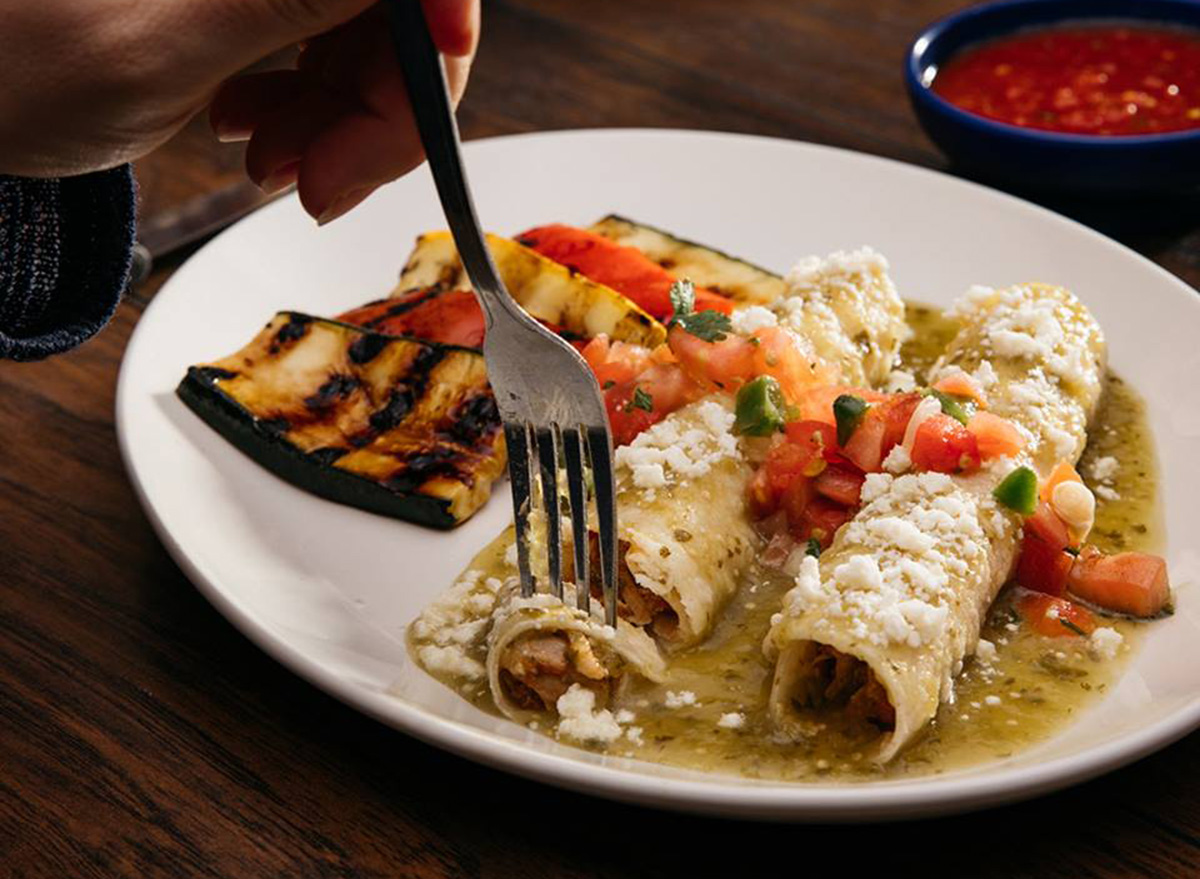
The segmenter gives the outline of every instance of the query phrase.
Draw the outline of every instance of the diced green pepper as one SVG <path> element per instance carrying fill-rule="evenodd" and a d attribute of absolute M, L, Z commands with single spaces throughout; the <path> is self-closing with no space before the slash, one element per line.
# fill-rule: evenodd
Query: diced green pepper
<path fill-rule="evenodd" d="M 1038 482 L 1036 474 L 1030 468 L 1023 466 L 1015 469 L 999 483 L 993 491 L 993 495 L 997 501 L 1012 510 L 1026 516 L 1032 515 L 1036 510 L 1038 495 Z"/>
<path fill-rule="evenodd" d="M 931 396 L 939 401 L 943 413 L 953 418 L 966 426 L 970 419 L 973 408 L 953 396 L 934 388 L 926 390 L 926 396 Z"/>
<path fill-rule="evenodd" d="M 837 439 L 839 446 L 845 446 L 861 422 L 870 405 L 862 398 L 848 394 L 843 394 L 836 398 L 833 404 L 833 410 L 836 426 Z"/>
<path fill-rule="evenodd" d="M 756 378 L 743 386 L 737 394 L 736 403 L 734 433 L 754 436 L 768 436 L 784 428 L 786 419 L 785 414 L 786 405 L 780 385 L 776 379 L 766 374 Z"/>

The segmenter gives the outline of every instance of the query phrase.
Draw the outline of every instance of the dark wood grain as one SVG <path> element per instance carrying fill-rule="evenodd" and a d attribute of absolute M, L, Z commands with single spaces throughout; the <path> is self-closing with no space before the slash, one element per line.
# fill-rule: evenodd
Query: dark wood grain
<path fill-rule="evenodd" d="M 1194 736 L 1132 767 L 1067 792 L 989 813 L 870 829 L 777 827 L 661 814 L 564 793 L 486 770 L 410 740 L 340 705 L 279 667 L 242 637 L 204 601 L 168 558 L 138 506 L 120 463 L 112 417 L 118 361 L 142 310 L 181 254 L 124 304 L 110 329 L 78 352 L 41 364 L 0 363 L 0 874 L 21 877 L 704 876 L 806 870 L 811 853 L 834 854 L 848 874 L 920 871 L 926 875 L 1092 877 L 1200 875 L 1200 739 Z M 907 107 L 899 72 L 903 50 L 920 25 L 954 7 L 948 0 L 655 0 L 584 4 L 574 0 L 492 0 L 485 11 L 485 37 L 461 118 L 467 137 L 584 126 L 662 126 L 733 130 L 822 142 L 943 169 L 946 163 L 921 134 Z M 1195 285 L 1200 285 L 1200 206 L 1183 200 L 1110 205 L 1048 199 L 1050 205 L 1114 235 Z M 159 210 L 238 178 L 241 150 L 213 143 L 201 121 L 140 166 L 144 212 Z"/>

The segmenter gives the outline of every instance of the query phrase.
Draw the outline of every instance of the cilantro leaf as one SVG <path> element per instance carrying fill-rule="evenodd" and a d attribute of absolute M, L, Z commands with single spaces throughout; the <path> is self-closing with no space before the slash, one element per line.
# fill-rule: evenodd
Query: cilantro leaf
<path fill-rule="evenodd" d="M 723 340 L 732 330 L 730 318 L 723 313 L 711 310 L 695 312 L 695 289 L 691 280 L 683 279 L 674 283 L 670 289 L 669 296 L 674 312 L 668 324 L 668 328 L 677 326 L 706 342 L 715 342 Z"/>
<path fill-rule="evenodd" d="M 686 332 L 707 342 L 715 342 L 723 340 L 733 330 L 729 316 L 715 310 L 707 310 L 677 317 L 672 323 L 681 326 Z"/>
<path fill-rule="evenodd" d="M 653 400 L 651 395 L 641 388 L 636 387 L 628 406 L 629 410 L 636 409 L 640 409 L 644 411 L 651 412 L 653 408 Z"/>
<path fill-rule="evenodd" d="M 669 293 L 669 298 L 674 312 L 672 322 L 676 319 L 695 312 L 695 292 L 693 283 L 689 280 L 681 279 L 672 284 Z"/>

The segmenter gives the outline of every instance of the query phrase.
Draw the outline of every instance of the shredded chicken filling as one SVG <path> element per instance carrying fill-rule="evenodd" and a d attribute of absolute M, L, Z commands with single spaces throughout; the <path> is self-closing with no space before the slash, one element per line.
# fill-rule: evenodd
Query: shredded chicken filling
<path fill-rule="evenodd" d="M 615 661 L 601 648 L 599 656 L 595 644 L 583 634 L 573 631 L 559 632 L 534 632 L 515 640 L 507 646 L 501 658 L 501 683 L 509 699 L 521 709 L 538 711 L 553 709 L 559 699 L 574 684 L 579 684 L 596 692 L 598 704 L 607 704 L 619 674 Z"/>
<path fill-rule="evenodd" d="M 862 660 L 841 652 L 829 645 L 813 645 L 807 656 L 807 668 L 801 678 L 805 683 L 794 699 L 798 708 L 817 709 L 827 707 L 842 707 L 844 716 L 851 721 L 869 723 L 884 731 L 893 730 L 895 723 L 895 712 L 886 690 L 876 677 L 872 669 Z"/>
<path fill-rule="evenodd" d="M 665 640 L 673 640 L 678 634 L 679 621 L 677 613 L 664 598 L 638 583 L 624 560 L 629 548 L 628 541 L 618 541 L 617 577 L 618 581 L 618 616 L 632 625 L 648 628 L 656 635 Z M 602 600 L 603 595 L 598 535 L 591 531 L 589 545 L 589 587 L 592 597 Z"/>

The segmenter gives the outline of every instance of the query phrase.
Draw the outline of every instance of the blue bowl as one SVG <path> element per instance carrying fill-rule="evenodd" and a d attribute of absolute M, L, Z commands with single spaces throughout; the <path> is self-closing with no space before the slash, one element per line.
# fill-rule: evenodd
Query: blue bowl
<path fill-rule="evenodd" d="M 1025 128 L 991 120 L 960 109 L 935 93 L 931 87 L 938 68 L 962 48 L 1020 30 L 1059 23 L 1129 21 L 1141 24 L 1186 26 L 1200 29 L 1200 3 L 1195 0 L 1005 0 L 967 8 L 931 25 L 916 38 L 909 51 L 905 69 L 906 83 L 917 117 L 931 139 L 958 166 L 981 177 L 1026 188 L 1121 195 L 1179 192 L 1200 186 L 1200 129 L 1155 135 L 1109 136 L 1065 134 Z"/>

